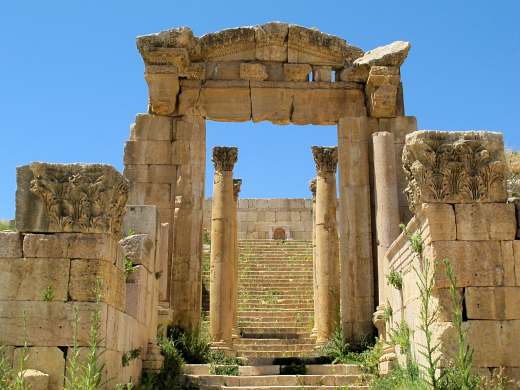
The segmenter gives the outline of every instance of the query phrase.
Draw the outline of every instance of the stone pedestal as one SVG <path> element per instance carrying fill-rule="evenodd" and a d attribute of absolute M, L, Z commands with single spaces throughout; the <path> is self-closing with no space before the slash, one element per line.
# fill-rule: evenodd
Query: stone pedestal
<path fill-rule="evenodd" d="M 384 304 L 384 289 L 386 284 L 385 277 L 389 271 L 385 266 L 385 261 L 384 257 L 386 252 L 392 243 L 399 235 L 399 210 L 398 187 L 395 162 L 394 139 L 393 133 L 385 132 L 377 132 L 372 135 L 373 145 L 373 153 L 375 200 L 375 209 L 377 248 L 378 280 L 378 305 Z"/>
<path fill-rule="evenodd" d="M 234 256 L 233 261 L 233 288 L 232 292 L 233 294 L 232 298 L 233 308 L 233 322 L 232 337 L 235 339 L 240 337 L 238 326 L 238 284 L 239 280 L 238 269 L 239 256 L 238 235 L 238 218 L 237 214 L 238 204 L 238 198 L 242 182 L 242 179 L 233 179 L 233 192 L 232 215 L 232 236 L 233 252 Z"/>
<path fill-rule="evenodd" d="M 338 126 L 338 142 L 340 185 L 340 254 L 341 276 L 341 304 L 342 326 L 345 336 L 349 342 L 354 343 L 362 340 L 373 333 L 372 315 L 374 310 L 374 283 L 372 249 L 370 184 L 369 173 L 369 136 L 378 126 L 377 120 L 366 117 L 349 117 L 340 119 Z"/>
<path fill-rule="evenodd" d="M 213 346 L 220 349 L 229 350 L 232 344 L 233 310 L 234 268 L 235 250 L 233 240 L 233 228 L 232 223 L 233 215 L 233 168 L 237 158 L 237 148 L 229 147 L 213 147 L 213 162 L 215 167 L 211 231 L 210 280 L 210 335 Z"/>
<path fill-rule="evenodd" d="M 327 342 L 338 324 L 340 313 L 339 280 L 338 239 L 336 216 L 336 205 L 337 201 L 336 188 L 337 147 L 318 147 L 314 146 L 312 150 L 317 169 L 316 190 L 316 215 L 315 222 L 317 263 L 316 261 L 317 307 L 318 311 L 316 316 L 317 334 L 316 345 L 322 345 Z"/>

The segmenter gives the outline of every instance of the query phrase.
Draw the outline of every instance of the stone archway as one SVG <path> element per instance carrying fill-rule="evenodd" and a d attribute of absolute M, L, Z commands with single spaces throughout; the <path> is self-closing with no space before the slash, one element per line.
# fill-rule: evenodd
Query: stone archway
<path fill-rule="evenodd" d="M 399 67 L 406 57 L 409 45 L 399 42 L 366 53 L 342 39 L 313 29 L 282 23 L 268 23 L 260 26 L 236 28 L 196 37 L 189 28 L 174 29 L 137 38 L 137 45 L 145 64 L 145 76 L 149 89 L 148 114 L 138 116 L 125 151 L 125 173 L 131 181 L 130 202 L 158 205 L 162 222 L 169 222 L 172 227 L 169 249 L 170 258 L 168 286 L 161 296 L 162 305 L 173 311 L 173 323 L 186 328 L 196 327 L 199 321 L 201 288 L 202 211 L 204 196 L 205 156 L 205 119 L 228 122 L 269 120 L 276 124 L 336 124 L 338 128 L 340 213 L 341 310 L 343 328 L 350 339 L 360 338 L 372 332 L 371 316 L 375 306 L 373 239 L 370 164 L 371 133 L 382 130 L 394 133 L 397 153 L 401 152 L 405 134 L 416 129 L 415 118 L 403 117 L 404 112 Z M 406 200 L 402 197 L 399 208 L 406 210 Z M 401 175 L 399 184 L 402 190 L 405 180 Z"/>

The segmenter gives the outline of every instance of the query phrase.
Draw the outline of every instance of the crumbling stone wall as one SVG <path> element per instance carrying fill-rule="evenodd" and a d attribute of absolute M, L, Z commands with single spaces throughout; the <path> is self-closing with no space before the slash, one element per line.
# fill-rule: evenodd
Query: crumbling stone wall
<path fill-rule="evenodd" d="M 520 362 L 518 358 L 520 323 L 520 245 L 515 205 L 507 202 L 505 182 L 506 174 L 502 136 L 497 133 L 470 132 L 464 133 L 432 132 L 417 132 L 407 137 L 403 161 L 409 180 L 407 191 L 415 215 L 406 228 L 411 232 L 420 231 L 425 247 L 424 252 L 432 266 L 434 289 L 433 307 L 439 309 L 434 328 L 434 341 L 440 342 L 441 366 L 446 367 L 457 346 L 452 321 L 452 306 L 449 291 L 449 284 L 442 261 L 449 258 L 457 277 L 457 287 L 463 298 L 464 324 L 468 331 L 468 341 L 474 349 L 474 364 L 481 373 L 488 374 L 492 368 L 505 367 L 505 374 L 512 378 L 520 379 Z M 423 358 L 418 350 L 425 340 L 419 326 L 419 293 L 416 274 L 413 269 L 422 269 L 418 259 L 412 251 L 407 237 L 403 233 L 394 242 L 386 254 L 383 279 L 392 270 L 401 273 L 404 287 L 400 290 L 386 284 L 382 305 L 390 305 L 393 315 L 387 326 L 387 334 L 403 321 L 412 329 L 414 355 L 424 364 Z"/>

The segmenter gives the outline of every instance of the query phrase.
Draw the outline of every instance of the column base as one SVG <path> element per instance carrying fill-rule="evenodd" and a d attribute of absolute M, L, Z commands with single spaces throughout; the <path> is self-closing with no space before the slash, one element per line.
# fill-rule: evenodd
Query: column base
<path fill-rule="evenodd" d="M 156 343 L 148 343 L 146 356 L 143 362 L 143 371 L 146 372 L 157 373 L 162 369 L 164 361 L 164 356 L 162 356 L 160 349 Z"/>

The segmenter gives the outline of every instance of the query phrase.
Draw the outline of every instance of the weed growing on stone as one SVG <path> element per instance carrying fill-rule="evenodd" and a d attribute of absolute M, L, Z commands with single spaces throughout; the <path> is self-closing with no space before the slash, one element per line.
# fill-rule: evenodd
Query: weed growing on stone
<path fill-rule="evenodd" d="M 137 348 L 129 351 L 123 354 L 122 359 L 122 366 L 125 367 L 129 366 L 130 362 L 134 360 L 139 358 L 141 355 L 141 348 Z"/>
<path fill-rule="evenodd" d="M 53 287 L 50 284 L 45 290 L 42 295 L 43 300 L 49 302 L 54 300 L 55 295 Z"/>
<path fill-rule="evenodd" d="M 402 274 L 393 269 L 392 269 L 388 275 L 386 276 L 387 280 L 387 284 L 399 290 L 402 290 L 403 285 L 403 281 Z"/>
<path fill-rule="evenodd" d="M 125 256 L 124 261 L 124 274 L 127 279 L 132 273 L 136 271 L 136 269 L 135 265 L 132 260 Z"/>

